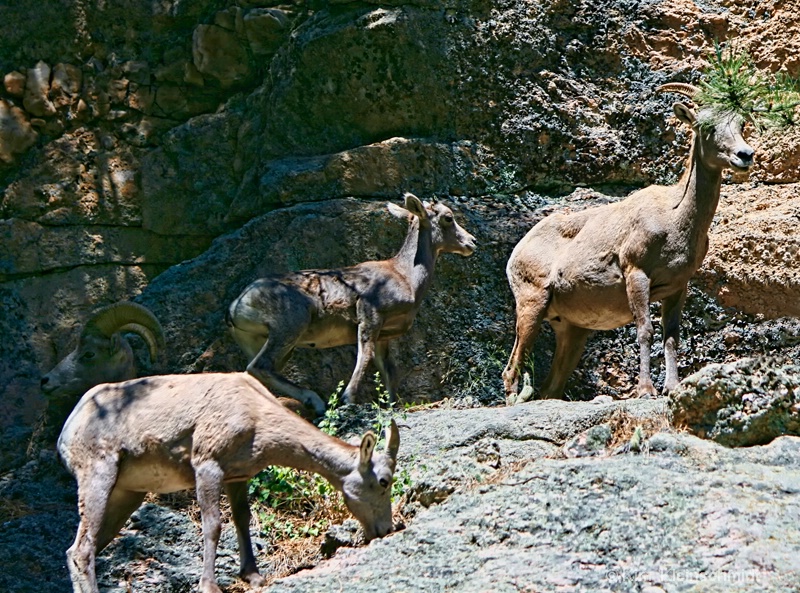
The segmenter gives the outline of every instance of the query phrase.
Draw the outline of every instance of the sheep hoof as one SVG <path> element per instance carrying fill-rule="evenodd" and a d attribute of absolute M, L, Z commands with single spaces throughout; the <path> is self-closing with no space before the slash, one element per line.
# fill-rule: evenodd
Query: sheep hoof
<path fill-rule="evenodd" d="M 515 403 L 518 404 L 529 401 L 533 396 L 534 391 L 532 385 L 525 385 L 517 397 Z"/>
<path fill-rule="evenodd" d="M 642 399 L 654 399 L 658 397 L 658 393 L 653 385 L 649 384 L 638 387 L 638 397 Z"/>
<path fill-rule="evenodd" d="M 242 579 L 249 584 L 253 588 L 265 586 L 267 582 L 265 578 L 256 571 L 255 572 L 240 575 Z"/>
<path fill-rule="evenodd" d="M 312 410 L 317 416 L 321 416 L 325 413 L 327 406 L 320 396 L 310 390 L 303 390 L 302 403 Z"/>

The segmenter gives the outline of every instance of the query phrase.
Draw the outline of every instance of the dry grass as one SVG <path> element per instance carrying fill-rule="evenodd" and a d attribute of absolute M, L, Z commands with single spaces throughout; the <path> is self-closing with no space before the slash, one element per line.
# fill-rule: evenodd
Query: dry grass
<path fill-rule="evenodd" d="M 480 482 L 476 482 L 476 484 L 484 485 L 501 484 L 510 476 L 520 472 L 527 465 L 536 459 L 524 459 L 502 465 L 499 469 L 488 476 L 488 478 Z"/>
<path fill-rule="evenodd" d="M 34 511 L 27 505 L 22 502 L 6 498 L 0 498 L 0 524 L 32 514 Z"/>
<path fill-rule="evenodd" d="M 321 548 L 325 532 L 330 525 L 340 523 L 351 516 L 345 506 L 340 492 L 334 492 L 326 496 L 308 497 L 293 508 L 277 509 L 255 500 L 251 500 L 251 534 L 258 534 L 268 541 L 268 546 L 258 554 L 258 564 L 269 585 L 275 580 L 314 566 L 322 559 Z M 167 507 L 185 513 L 201 529 L 200 511 L 194 491 L 187 490 L 166 494 L 148 494 L 144 501 Z M 239 581 L 224 589 L 225 593 L 243 593 L 252 589 L 245 583 Z M 224 523 L 231 523 L 230 505 L 224 495 L 221 500 L 222 519 Z M 318 535 L 304 533 L 311 526 L 319 526 Z M 280 525 L 279 529 L 270 528 L 263 520 L 268 517 L 272 525 Z"/>
<path fill-rule="evenodd" d="M 633 415 L 622 407 L 614 412 L 608 421 L 612 432 L 612 438 L 606 449 L 613 451 L 625 444 L 630 442 L 637 428 L 640 428 L 643 437 L 646 439 L 659 432 L 672 429 L 667 413 L 652 417 L 642 417 Z"/>
<path fill-rule="evenodd" d="M 268 544 L 257 553 L 257 562 L 261 573 L 267 581 L 267 585 L 278 579 L 317 565 L 323 558 L 321 550 L 326 531 L 332 525 L 341 523 L 351 516 L 344 503 L 342 494 L 334 489 L 320 495 L 309 488 L 286 500 L 269 497 L 261 501 L 258 495 L 251 496 L 251 534 L 260 536 Z M 167 507 L 185 514 L 201 529 L 200 512 L 193 489 L 167 494 L 148 494 L 144 501 Z M 253 590 L 246 584 L 238 580 L 222 590 L 226 593 L 243 593 Z M 223 496 L 221 502 L 223 523 L 232 524 L 230 508 L 227 498 Z M 394 521 L 402 526 L 406 519 L 398 510 L 401 505 L 395 505 Z M 301 475 L 311 476 L 311 474 L 297 472 Z"/>

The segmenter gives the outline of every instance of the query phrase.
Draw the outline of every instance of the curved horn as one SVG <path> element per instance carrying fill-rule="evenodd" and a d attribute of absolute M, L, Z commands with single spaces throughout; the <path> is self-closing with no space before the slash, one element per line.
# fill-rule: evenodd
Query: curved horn
<path fill-rule="evenodd" d="M 664 93 L 671 92 L 681 94 L 693 99 L 700 91 L 699 87 L 686 83 L 668 83 L 657 87 L 656 91 Z"/>
<path fill-rule="evenodd" d="M 138 334 L 148 345 L 151 361 L 156 362 L 159 350 L 163 347 L 164 341 L 163 329 L 154 315 L 144 306 L 128 301 L 123 301 L 102 308 L 89 319 L 84 327 L 82 334 L 97 332 L 110 338 L 115 332 L 128 331 Z"/>

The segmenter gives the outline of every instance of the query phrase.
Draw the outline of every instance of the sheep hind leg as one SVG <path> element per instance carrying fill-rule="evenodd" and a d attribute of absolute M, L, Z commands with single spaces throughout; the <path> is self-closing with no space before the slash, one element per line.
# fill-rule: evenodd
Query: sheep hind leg
<path fill-rule="evenodd" d="M 541 391 L 542 398 L 562 398 L 569 377 L 577 366 L 584 351 L 586 342 L 592 331 L 563 321 L 551 322 L 556 338 L 556 349 L 550 371 L 542 386 Z"/>
<path fill-rule="evenodd" d="M 677 351 L 679 339 L 681 315 L 686 296 L 685 288 L 678 293 L 662 300 L 662 319 L 666 374 L 663 391 L 666 396 L 678 386 L 679 380 L 677 365 Z"/>
<path fill-rule="evenodd" d="M 517 393 L 520 375 L 520 371 L 524 366 L 527 357 L 540 330 L 549 301 L 550 296 L 548 290 L 536 288 L 527 295 L 521 296 L 517 295 L 516 310 L 516 323 L 515 342 L 507 364 L 502 374 L 507 399 Z"/>
<path fill-rule="evenodd" d="M 240 560 L 240 577 L 252 587 L 263 587 L 267 582 L 258 571 L 251 540 L 250 531 L 250 510 L 248 502 L 248 486 L 246 481 L 230 482 L 225 485 L 225 490 L 230 503 L 233 521 L 236 528 Z"/>
<path fill-rule="evenodd" d="M 263 384 L 277 395 L 284 395 L 297 400 L 310 408 L 319 416 L 325 413 L 326 404 L 318 394 L 311 390 L 302 388 L 282 376 L 279 371 L 286 363 L 294 350 L 297 337 L 302 333 L 302 329 L 298 331 L 287 331 L 281 332 L 273 330 L 258 352 L 248 365 L 246 370 Z"/>
<path fill-rule="evenodd" d="M 97 536 L 96 545 L 96 552 L 98 553 L 106 547 L 119 532 L 133 512 L 140 506 L 147 492 L 136 492 L 123 490 L 115 487 L 108 500 L 100 529 Z"/>
<path fill-rule="evenodd" d="M 98 593 L 95 565 L 96 549 L 99 541 L 98 536 L 103 528 L 104 518 L 109 500 L 118 472 L 118 458 L 104 455 L 100 460 L 95 460 L 87 467 L 81 470 L 77 476 L 78 482 L 78 508 L 80 520 L 75 540 L 72 546 L 66 551 L 67 565 L 75 593 Z"/>
<path fill-rule="evenodd" d="M 397 402 L 397 368 L 392 358 L 388 340 L 384 340 L 376 343 L 374 358 L 375 363 L 381 376 L 385 388 L 389 395 L 389 399 L 391 403 Z"/>

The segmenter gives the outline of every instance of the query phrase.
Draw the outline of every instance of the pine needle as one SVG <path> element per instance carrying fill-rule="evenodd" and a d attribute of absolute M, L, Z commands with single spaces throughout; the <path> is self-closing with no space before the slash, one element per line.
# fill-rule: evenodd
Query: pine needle
<path fill-rule="evenodd" d="M 699 84 L 699 92 L 694 98 L 698 105 L 709 108 L 716 114 L 736 114 L 755 125 L 760 130 L 767 128 L 784 128 L 797 124 L 797 108 L 800 104 L 800 81 L 784 73 L 772 74 L 764 72 L 756 67 L 750 54 L 731 45 L 725 45 L 715 42 L 714 51 L 709 60 L 710 65 L 704 74 L 704 78 Z"/>

